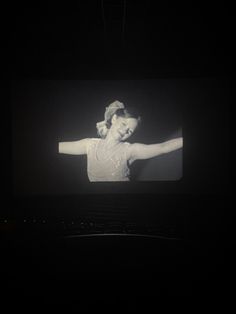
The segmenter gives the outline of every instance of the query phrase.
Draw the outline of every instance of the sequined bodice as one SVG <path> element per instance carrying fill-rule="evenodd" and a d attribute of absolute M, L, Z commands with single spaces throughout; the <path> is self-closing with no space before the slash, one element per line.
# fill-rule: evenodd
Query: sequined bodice
<path fill-rule="evenodd" d="M 108 151 L 101 147 L 101 143 L 102 139 L 97 139 L 95 138 L 90 140 L 87 150 L 87 168 L 88 176 L 90 181 L 129 181 L 129 177 L 130 173 L 127 162 L 127 149 L 130 144 L 126 142 L 122 142 L 117 145 L 114 149 Z"/>

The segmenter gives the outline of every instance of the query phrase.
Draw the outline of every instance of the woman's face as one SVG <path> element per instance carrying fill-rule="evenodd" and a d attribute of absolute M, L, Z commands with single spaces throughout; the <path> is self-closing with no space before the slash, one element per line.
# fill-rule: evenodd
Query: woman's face
<path fill-rule="evenodd" d="M 138 122 L 136 118 L 127 118 L 115 116 L 113 120 L 112 121 L 112 125 L 109 132 L 115 140 L 121 141 L 125 141 L 127 139 L 133 134 L 137 127 L 138 123 Z"/>

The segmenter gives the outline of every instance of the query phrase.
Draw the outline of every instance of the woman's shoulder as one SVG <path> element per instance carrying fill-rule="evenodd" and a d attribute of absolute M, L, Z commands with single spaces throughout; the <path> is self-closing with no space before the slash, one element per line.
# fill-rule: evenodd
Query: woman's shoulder
<path fill-rule="evenodd" d="M 123 149 L 127 152 L 129 152 L 129 151 L 132 146 L 132 144 L 128 142 L 123 142 L 122 145 Z"/>
<path fill-rule="evenodd" d="M 101 140 L 101 138 L 86 138 L 86 142 L 89 143 L 93 143 L 97 142 Z"/>
<path fill-rule="evenodd" d="M 100 141 L 102 139 L 100 138 L 87 138 L 88 141 Z"/>
<path fill-rule="evenodd" d="M 127 142 L 123 142 L 123 145 L 127 148 L 133 148 L 131 147 L 135 144 Z"/>
<path fill-rule="evenodd" d="M 87 149 L 87 154 L 96 147 L 98 142 L 99 142 L 100 138 L 87 138 L 86 141 L 87 139 L 86 151 Z"/>
<path fill-rule="evenodd" d="M 122 143 L 127 146 L 133 145 L 131 143 L 125 141 L 125 142 Z"/>
<path fill-rule="evenodd" d="M 94 145 L 100 141 L 102 139 L 100 138 L 87 138 L 87 145 L 89 146 Z"/>

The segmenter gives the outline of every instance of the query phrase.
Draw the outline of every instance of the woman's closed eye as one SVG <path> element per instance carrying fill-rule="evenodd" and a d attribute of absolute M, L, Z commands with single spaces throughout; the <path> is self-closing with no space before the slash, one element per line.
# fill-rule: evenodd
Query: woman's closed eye
<path fill-rule="evenodd" d="M 126 127 L 126 132 L 130 134 L 131 132 L 132 134 L 132 130 L 128 128 L 127 124 L 124 122 L 123 121 L 122 125 L 125 129 Z"/>

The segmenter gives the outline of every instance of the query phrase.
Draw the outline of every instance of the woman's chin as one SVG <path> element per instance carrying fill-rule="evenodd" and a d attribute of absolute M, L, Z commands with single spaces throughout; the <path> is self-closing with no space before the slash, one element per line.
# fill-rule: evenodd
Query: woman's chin
<path fill-rule="evenodd" d="M 124 141 L 130 136 L 123 136 L 121 140 Z"/>
<path fill-rule="evenodd" d="M 121 142 L 122 141 L 122 137 L 119 135 L 115 136 L 112 138 L 116 141 Z"/>

